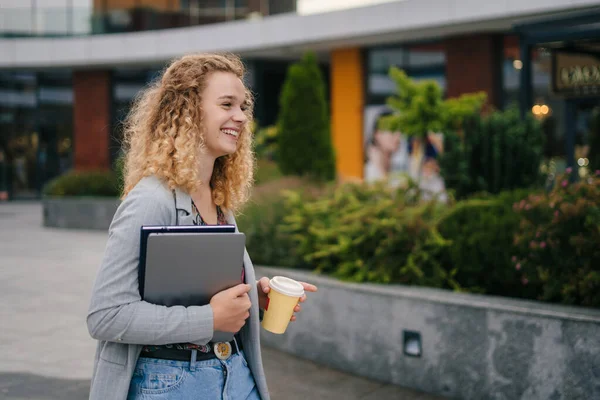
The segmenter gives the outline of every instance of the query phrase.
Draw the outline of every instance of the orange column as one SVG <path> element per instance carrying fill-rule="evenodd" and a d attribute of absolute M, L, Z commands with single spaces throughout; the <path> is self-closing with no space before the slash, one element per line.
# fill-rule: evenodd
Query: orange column
<path fill-rule="evenodd" d="M 336 166 L 338 177 L 342 180 L 362 179 L 364 167 L 363 134 L 364 90 L 364 77 L 361 50 L 357 48 L 350 48 L 331 51 L 331 128 L 333 144 L 336 154 Z"/>

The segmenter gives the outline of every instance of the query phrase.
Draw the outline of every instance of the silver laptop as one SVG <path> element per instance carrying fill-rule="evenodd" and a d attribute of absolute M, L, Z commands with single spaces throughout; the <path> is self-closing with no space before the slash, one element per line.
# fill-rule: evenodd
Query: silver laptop
<path fill-rule="evenodd" d="M 245 245 L 245 234 L 237 232 L 216 232 L 196 227 L 186 232 L 170 231 L 148 232 L 147 228 L 142 238 L 145 255 L 140 258 L 140 292 L 144 300 L 150 303 L 168 306 L 179 305 L 183 306 L 206 305 L 216 293 L 242 283 L 244 249 Z M 215 331 L 212 341 L 219 342 L 233 340 L 233 333 Z"/>

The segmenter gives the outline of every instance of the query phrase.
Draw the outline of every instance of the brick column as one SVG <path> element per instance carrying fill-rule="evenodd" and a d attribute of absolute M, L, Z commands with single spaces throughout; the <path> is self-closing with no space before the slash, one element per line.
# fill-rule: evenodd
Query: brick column
<path fill-rule="evenodd" d="M 462 94 L 480 91 L 485 91 L 488 95 L 488 103 L 498 108 L 502 106 L 503 77 L 502 70 L 503 48 L 503 35 L 482 34 L 468 36 L 454 37 L 446 40 L 446 68 L 447 96 L 451 98 Z"/>
<path fill-rule="evenodd" d="M 268 14 L 268 10 L 263 9 L 265 8 L 263 3 L 265 3 L 264 0 L 249 0 L 247 4 L 248 4 L 249 13 L 250 12 L 257 12 L 266 15 Z"/>
<path fill-rule="evenodd" d="M 74 106 L 73 116 L 74 120 L 74 166 L 76 170 L 110 169 L 110 162 L 109 145 L 111 118 L 111 86 L 110 71 L 106 70 L 99 71 L 74 71 L 73 76 Z"/>

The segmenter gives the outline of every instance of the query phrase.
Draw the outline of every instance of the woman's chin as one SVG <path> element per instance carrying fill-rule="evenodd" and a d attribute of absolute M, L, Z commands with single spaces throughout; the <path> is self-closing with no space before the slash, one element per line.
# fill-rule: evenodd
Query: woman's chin
<path fill-rule="evenodd" d="M 221 154 L 222 152 L 222 156 L 226 156 L 234 154 L 237 150 L 237 146 L 228 146 L 224 148 L 223 147 Z"/>

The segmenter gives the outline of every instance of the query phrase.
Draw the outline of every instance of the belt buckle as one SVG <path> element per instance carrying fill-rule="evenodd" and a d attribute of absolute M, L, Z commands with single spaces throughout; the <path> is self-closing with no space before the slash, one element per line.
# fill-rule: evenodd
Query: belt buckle
<path fill-rule="evenodd" d="M 214 352 L 217 358 L 221 360 L 227 360 L 232 354 L 232 347 L 230 343 L 228 342 L 217 342 L 213 344 L 213 346 Z"/>

